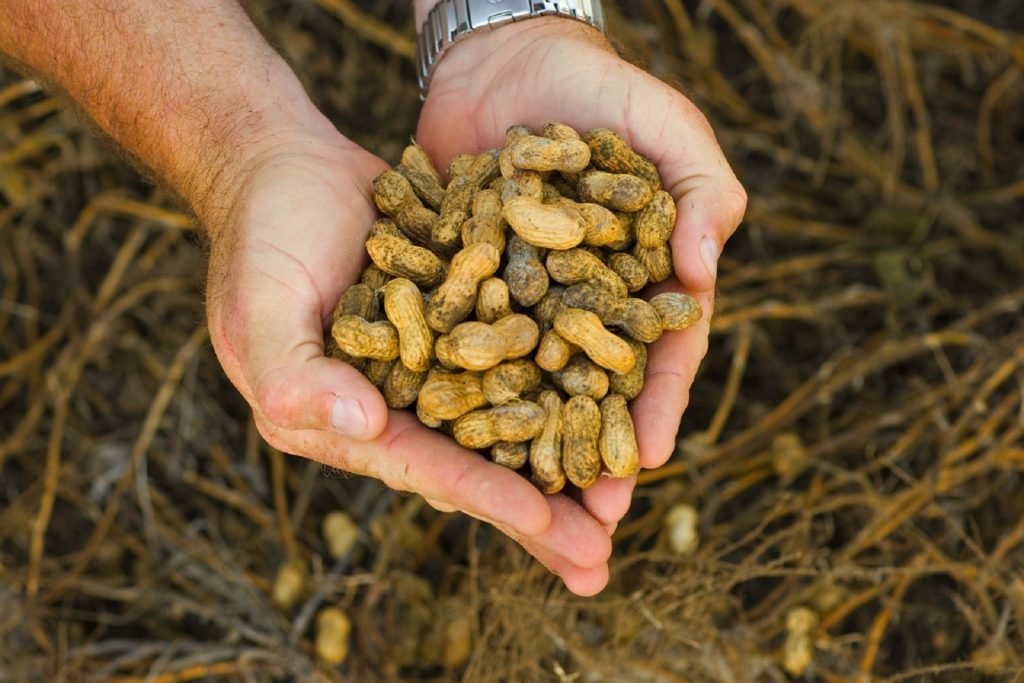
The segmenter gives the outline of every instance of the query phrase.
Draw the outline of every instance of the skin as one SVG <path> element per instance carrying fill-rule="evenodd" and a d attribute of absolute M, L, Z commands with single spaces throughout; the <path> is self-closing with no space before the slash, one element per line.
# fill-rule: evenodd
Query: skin
<path fill-rule="evenodd" d="M 392 488 L 419 493 L 440 510 L 459 510 L 489 522 L 518 542 L 579 595 L 594 595 L 607 585 L 612 532 L 629 507 L 635 480 L 602 479 L 575 500 L 563 495 L 544 497 L 526 479 L 455 445 L 450 439 L 419 424 L 412 413 L 389 411 L 379 393 L 355 369 L 324 357 L 322 333 L 337 297 L 358 279 L 365 256 L 350 246 L 363 241 L 376 213 L 369 193 L 373 177 L 388 166 L 349 141 L 319 113 L 281 58 L 267 45 L 234 0 L 6 0 L 0 4 L 0 52 L 52 88 L 63 91 L 85 115 L 194 211 L 209 237 L 208 322 L 215 351 L 229 378 L 251 405 L 258 431 L 273 446 L 341 469 L 378 478 Z M 507 126 L 524 122 L 538 130 L 548 121 L 561 121 L 577 128 L 610 127 L 659 166 L 680 213 L 672 242 L 677 280 L 659 285 L 657 291 L 687 291 L 699 298 L 707 315 L 694 329 L 666 334 L 651 348 L 645 390 L 632 406 L 643 467 L 660 467 L 672 454 L 679 423 L 698 364 L 706 352 L 718 253 L 742 218 L 747 198 L 728 166 L 704 117 L 680 93 L 617 57 L 600 32 L 568 19 L 543 17 L 460 40 L 439 63 L 419 122 L 418 138 L 443 169 L 455 153 L 501 146 Z M 431 3 L 417 1 L 416 12 L 423 16 Z"/>

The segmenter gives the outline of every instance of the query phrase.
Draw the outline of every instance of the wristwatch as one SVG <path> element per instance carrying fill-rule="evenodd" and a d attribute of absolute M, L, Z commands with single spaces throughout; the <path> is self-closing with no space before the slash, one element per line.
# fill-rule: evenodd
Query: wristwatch
<path fill-rule="evenodd" d="M 421 97 L 425 98 L 434 68 L 446 50 L 460 38 L 470 33 L 497 28 L 514 21 L 549 15 L 557 15 L 580 20 L 604 31 L 604 16 L 600 0 L 439 0 L 429 12 L 418 35 L 417 68 Z"/>

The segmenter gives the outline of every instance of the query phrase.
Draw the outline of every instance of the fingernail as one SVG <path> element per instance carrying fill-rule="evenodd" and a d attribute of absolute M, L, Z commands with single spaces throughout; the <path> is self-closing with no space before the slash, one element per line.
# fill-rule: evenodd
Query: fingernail
<path fill-rule="evenodd" d="M 706 236 L 702 238 L 699 247 L 700 255 L 706 269 L 713 278 L 717 278 L 717 265 L 720 252 L 718 244 L 712 237 Z"/>
<path fill-rule="evenodd" d="M 337 431 L 348 436 L 359 437 L 364 436 L 369 426 L 366 415 L 358 400 L 344 397 L 335 400 L 331 412 L 331 425 Z"/>

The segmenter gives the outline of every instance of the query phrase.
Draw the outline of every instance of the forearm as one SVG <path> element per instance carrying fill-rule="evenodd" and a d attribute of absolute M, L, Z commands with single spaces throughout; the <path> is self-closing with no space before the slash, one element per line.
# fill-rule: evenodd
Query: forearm
<path fill-rule="evenodd" d="M 105 132 L 191 204 L 201 218 L 215 212 L 218 203 L 216 179 L 230 173 L 253 148 L 269 143 L 282 131 L 324 125 L 288 66 L 266 43 L 235 0 L 5 0 L 0 3 L 0 50 L 47 84 L 63 91 Z"/>

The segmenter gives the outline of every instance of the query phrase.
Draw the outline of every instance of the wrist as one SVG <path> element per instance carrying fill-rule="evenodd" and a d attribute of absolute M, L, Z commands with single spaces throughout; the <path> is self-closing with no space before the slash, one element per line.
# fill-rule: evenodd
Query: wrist
<path fill-rule="evenodd" d="M 574 19 L 553 15 L 536 17 L 509 23 L 495 29 L 480 31 L 467 35 L 453 44 L 438 61 L 431 81 L 430 94 L 443 90 L 463 90 L 470 85 L 493 82 L 504 70 L 555 46 L 578 52 L 584 60 L 588 51 L 616 54 L 606 36 L 596 27 Z"/>

